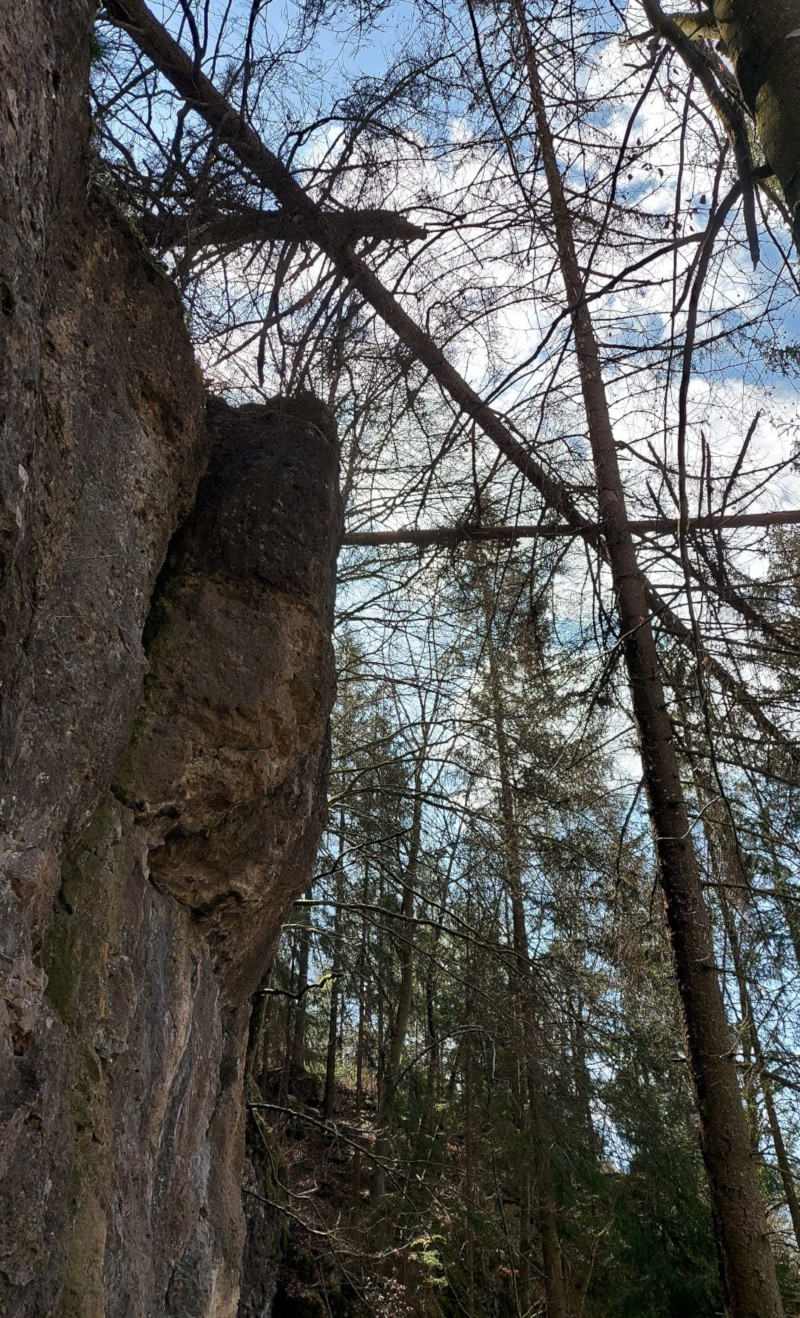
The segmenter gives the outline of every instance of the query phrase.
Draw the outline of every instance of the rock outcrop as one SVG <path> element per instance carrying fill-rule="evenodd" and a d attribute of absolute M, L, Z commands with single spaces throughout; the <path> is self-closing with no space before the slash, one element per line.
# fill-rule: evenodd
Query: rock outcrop
<path fill-rule="evenodd" d="M 177 535 L 160 578 L 145 632 L 151 668 L 130 751 L 118 775 L 116 790 L 133 809 L 148 846 L 151 877 L 190 911 L 210 944 L 226 1001 L 234 1004 L 252 993 L 264 970 L 264 928 L 277 931 L 286 902 L 282 873 L 308 877 L 320 827 L 309 827 L 324 799 L 327 764 L 323 743 L 334 683 L 331 644 L 335 547 L 339 540 L 338 455 L 332 421 L 323 406 L 308 396 L 287 403 L 231 409 L 216 401 L 209 406 L 209 425 L 216 436 L 211 461 L 192 513 Z"/>
<path fill-rule="evenodd" d="M 0 15 L 0 424 L 0 829 L 0 1314 L 143 1318 L 237 1314 L 242 1249 L 243 1078 L 250 996 L 265 968 L 286 906 L 307 882 L 323 808 L 333 676 L 330 643 L 335 557 L 339 534 L 338 458 L 332 420 L 312 398 L 244 410 L 205 400 L 178 297 L 91 175 L 86 104 L 91 14 L 84 0 Z"/>

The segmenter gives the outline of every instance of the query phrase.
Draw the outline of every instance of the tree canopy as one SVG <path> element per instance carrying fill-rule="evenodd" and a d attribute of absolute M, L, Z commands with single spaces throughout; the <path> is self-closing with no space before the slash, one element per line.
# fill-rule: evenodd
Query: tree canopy
<path fill-rule="evenodd" d="M 262 987 L 252 1052 L 253 1108 L 285 1122 L 288 1211 L 309 1235 L 318 1289 L 352 1287 L 373 1310 L 403 1302 L 411 1313 L 777 1316 L 800 1303 L 797 1094 L 799 644 L 796 237 L 800 5 L 731 0 L 670 14 L 655 0 L 357 0 L 181 0 L 177 5 L 108 0 L 98 17 L 92 88 L 97 178 L 180 288 L 209 389 L 253 402 L 312 391 L 336 414 L 347 512 L 336 621 L 340 684 L 328 833 L 313 884 L 286 932 L 272 981 Z M 289 1136 L 304 1129 L 326 1178 L 322 1205 Z M 293 1098 L 309 1073 L 320 1081 L 317 1117 Z"/>

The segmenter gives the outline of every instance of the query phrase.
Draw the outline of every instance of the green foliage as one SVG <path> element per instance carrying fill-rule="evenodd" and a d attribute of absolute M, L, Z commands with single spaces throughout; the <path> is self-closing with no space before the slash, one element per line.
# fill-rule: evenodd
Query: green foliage
<path fill-rule="evenodd" d="M 560 732 L 574 714 L 579 683 L 568 673 L 556 690 L 547 651 L 553 640 L 545 602 L 508 568 L 490 620 L 494 659 L 489 659 L 478 559 L 452 585 L 450 605 L 459 627 L 459 646 L 438 661 L 441 685 L 468 694 L 471 728 L 442 766 L 433 749 L 447 727 L 448 705 L 429 685 L 401 702 L 395 683 L 374 677 L 362 649 L 347 635 L 340 644 L 341 696 L 335 723 L 333 805 L 314 892 L 311 979 L 319 985 L 336 969 L 337 1116 L 347 1134 L 373 1131 L 407 948 L 412 946 L 414 978 L 410 1015 L 385 1151 L 392 1168 L 381 1197 L 375 1200 L 373 1165 L 361 1158 L 357 1194 L 349 1188 L 353 1150 L 330 1166 L 328 1144 L 312 1155 L 314 1184 L 327 1184 L 338 1229 L 376 1259 L 364 1284 L 397 1285 L 410 1314 L 445 1318 L 469 1310 L 497 1318 L 544 1300 L 525 1056 L 531 1023 L 521 1015 L 513 940 L 508 838 L 500 780 L 498 736 L 513 767 L 512 802 L 522 868 L 522 894 L 542 1051 L 542 1093 L 550 1130 L 549 1157 L 565 1274 L 584 1300 L 586 1318 L 711 1318 L 721 1312 L 714 1240 L 685 1073 L 676 1060 L 682 1048 L 667 945 L 649 901 L 649 856 L 642 819 L 631 821 L 621 848 L 618 810 L 607 790 L 603 707 L 594 708 L 579 743 L 566 749 Z M 272 1030 L 275 1069 L 299 1009 L 304 1017 L 305 1067 L 322 1076 L 328 1048 L 333 994 L 315 989 L 297 1006 L 286 1000 Z M 300 920 L 285 935 L 279 982 L 296 985 Z M 423 794 L 421 845 L 412 874 L 409 839 L 418 784 Z M 433 708 L 440 727 L 421 741 L 420 712 Z M 413 921 L 403 917 L 405 884 L 413 883 Z M 389 1301 L 382 1290 L 370 1302 L 379 1313 Z M 313 1238 L 309 1249 L 337 1273 Z"/>

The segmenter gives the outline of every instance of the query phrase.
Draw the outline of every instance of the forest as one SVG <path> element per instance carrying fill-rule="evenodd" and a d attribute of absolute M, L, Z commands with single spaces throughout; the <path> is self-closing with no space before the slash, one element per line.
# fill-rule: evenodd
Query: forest
<path fill-rule="evenodd" d="M 282 399 L 324 411 L 339 437 L 343 510 L 333 633 L 336 680 L 322 839 L 251 998 L 242 1094 L 249 1164 L 243 1195 L 270 1283 L 242 1314 L 264 1318 L 778 1318 L 800 1313 L 800 268 L 800 2 L 784 0 L 597 0 L 103 0 L 91 28 L 90 181 L 179 300 L 206 392 L 256 416 Z M 241 656 L 233 620 L 229 663 L 267 664 L 262 652 Z M 236 1314 L 187 1302 L 163 1313 Z M 86 1303 L 75 1318 L 123 1312 Z"/>
<path fill-rule="evenodd" d="M 219 388 L 252 401 L 310 389 L 333 409 L 342 442 L 346 520 L 336 619 L 338 690 L 327 832 L 314 879 L 287 925 L 277 966 L 261 990 L 250 1101 L 284 1133 L 288 1168 L 275 1177 L 305 1243 L 307 1304 L 348 1282 L 371 1312 L 650 1315 L 775 1312 L 800 1309 L 796 1013 L 800 939 L 796 800 L 797 548 L 791 523 L 767 516 L 797 506 L 797 289 L 790 201 L 769 169 L 722 36 L 686 15 L 675 35 L 657 5 L 467 3 L 181 6 L 139 38 L 136 7 L 113 3 L 98 30 L 94 114 L 110 185 L 179 281 L 206 376 Z M 294 215 L 290 190 L 269 192 L 282 166 L 368 272 L 352 271 L 298 219 L 296 235 L 259 228 Z M 181 81 L 203 73 L 266 149 L 240 150 L 215 102 L 205 113 Z"/>

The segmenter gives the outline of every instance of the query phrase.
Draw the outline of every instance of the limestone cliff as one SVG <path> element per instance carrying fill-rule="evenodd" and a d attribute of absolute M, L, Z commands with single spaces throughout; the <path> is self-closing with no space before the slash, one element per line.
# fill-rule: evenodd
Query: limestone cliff
<path fill-rule="evenodd" d="M 287 903 L 307 884 L 324 798 L 327 722 L 333 691 L 330 634 L 339 513 L 335 435 L 329 416 L 311 399 L 240 411 L 205 401 L 176 294 L 91 177 L 86 106 L 91 11 L 81 0 L 0 15 L 0 684 L 0 1314 L 33 1315 L 235 1315 L 242 1250 L 243 1070 L 251 992 L 263 971 Z"/>

